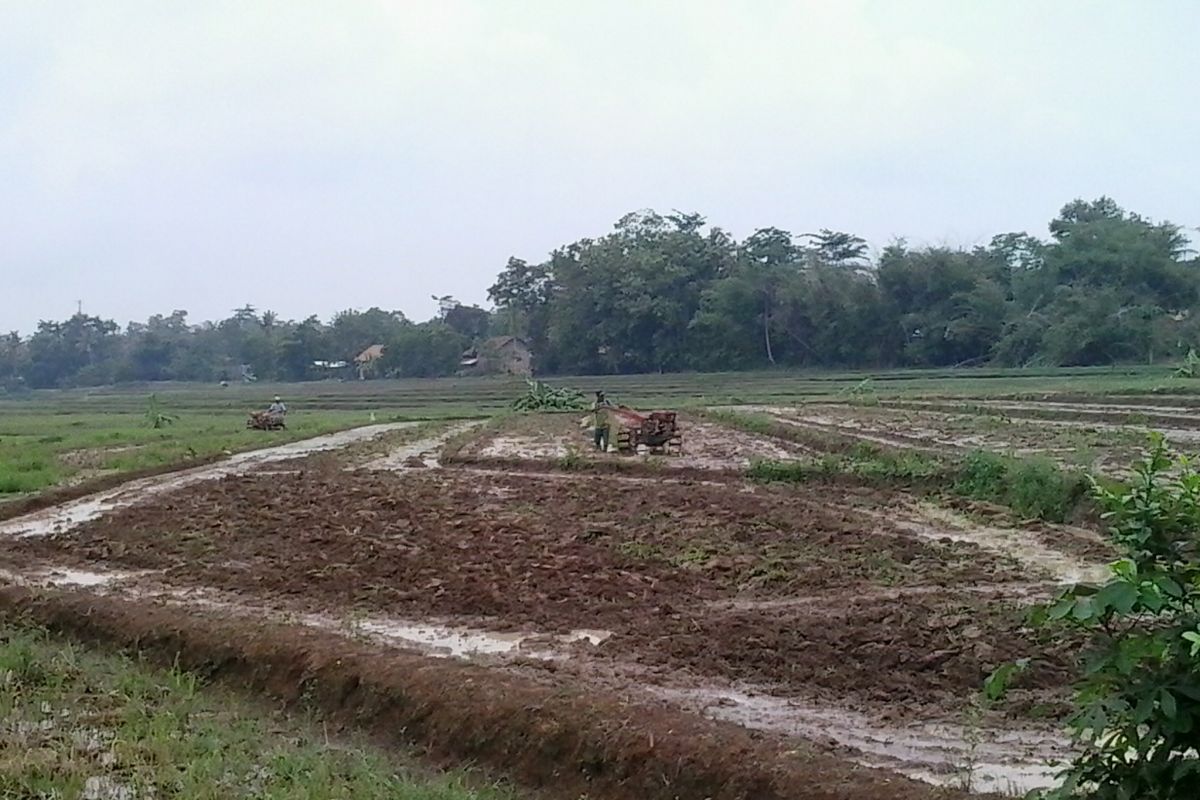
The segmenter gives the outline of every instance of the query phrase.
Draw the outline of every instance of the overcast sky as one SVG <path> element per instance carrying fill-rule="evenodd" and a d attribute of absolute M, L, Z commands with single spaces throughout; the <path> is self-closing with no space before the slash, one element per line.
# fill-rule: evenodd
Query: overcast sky
<path fill-rule="evenodd" d="M 39 319 L 67 317 L 81 299 L 85 311 L 126 322 L 182 307 L 194 321 L 222 317 L 244 303 L 296 318 L 376 305 L 426 319 L 437 293 L 484 304 L 487 287 L 510 255 L 538 261 L 555 245 L 605 233 L 627 210 L 698 211 L 739 237 L 768 224 L 802 233 L 825 227 L 856 232 L 878 247 L 901 234 L 916 243 L 976 244 L 1009 229 L 1044 234 L 1047 222 L 1067 200 L 1109 194 L 1128 209 L 1188 226 L 1200 225 L 1200 3 L 1195 0 L 810 0 L 552 0 L 102 1 L 0 0 L 0 329 L 30 332 Z"/>

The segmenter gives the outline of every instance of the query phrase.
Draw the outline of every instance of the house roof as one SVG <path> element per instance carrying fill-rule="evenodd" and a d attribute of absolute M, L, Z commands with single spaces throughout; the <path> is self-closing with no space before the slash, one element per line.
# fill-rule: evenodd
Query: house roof
<path fill-rule="evenodd" d="M 361 364 L 379 359 L 384 353 L 385 346 L 380 344 L 374 344 L 362 351 L 359 355 L 355 357 L 354 361 Z"/>

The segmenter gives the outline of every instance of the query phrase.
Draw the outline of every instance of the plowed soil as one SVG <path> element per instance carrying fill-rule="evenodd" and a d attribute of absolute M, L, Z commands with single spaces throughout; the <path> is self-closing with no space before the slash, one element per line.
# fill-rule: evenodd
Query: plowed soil
<path fill-rule="evenodd" d="M 893 711 L 953 712 L 993 666 L 1014 658 L 1036 656 L 1033 685 L 1061 686 L 1065 656 L 1028 638 L 1018 607 L 950 587 L 978 584 L 1014 585 L 1029 574 L 969 543 L 929 541 L 854 513 L 855 504 L 887 500 L 825 486 L 803 493 L 738 485 L 624 484 L 616 475 L 538 479 L 423 470 L 398 475 L 311 470 L 295 474 L 233 476 L 170 494 L 156 504 L 122 509 L 62 535 L 0 542 L 0 565 L 40 560 L 124 569 L 162 570 L 173 585 L 217 588 L 281 608 L 347 612 L 362 609 L 408 619 L 441 619 L 499 629 L 560 633 L 580 628 L 605 628 L 614 634 L 587 658 L 637 666 L 650 678 L 685 675 L 751 682 L 783 693 L 887 705 Z"/>

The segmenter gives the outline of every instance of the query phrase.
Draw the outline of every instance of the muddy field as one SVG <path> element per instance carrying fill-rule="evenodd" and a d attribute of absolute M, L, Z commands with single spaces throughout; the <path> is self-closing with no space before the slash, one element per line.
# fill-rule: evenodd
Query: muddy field
<path fill-rule="evenodd" d="M 1008 528 L 933 507 L 900 492 L 827 485 L 771 487 L 746 484 L 738 470 L 755 458 L 803 457 L 798 445 L 685 419 L 685 455 L 665 460 L 663 476 L 576 471 L 569 454 L 602 462 L 623 457 L 586 452 L 587 441 L 571 416 L 541 415 L 418 431 L 394 426 L 289 446 L 172 476 L 161 476 L 0 525 L 0 579 L 28 586 L 65 586 L 169 612 L 279 622 L 438 659 L 454 657 L 531 685 L 683 710 L 781 739 L 781 747 L 811 749 L 940 784 L 954 785 L 971 759 L 974 786 L 1001 790 L 1046 783 L 1045 759 L 1065 752 L 1047 720 L 1059 715 L 1077 642 L 1040 637 L 1023 624 L 1030 604 L 1097 570 L 1094 533 L 1058 526 Z M 968 736 L 963 723 L 983 678 L 1001 662 L 1033 658 L 1009 711 Z M 537 470 L 503 470 L 511 459 L 528 460 Z"/>
<path fill-rule="evenodd" d="M 779 492 L 745 492 L 739 487 L 664 485 L 653 492 L 595 477 L 564 480 L 414 473 L 399 476 L 353 475 L 331 482 L 325 474 L 238 476 L 181 491 L 157 504 L 126 509 L 60 536 L 24 538 L 4 547 L 5 558 L 153 572 L 172 585 L 214 588 L 255 603 L 345 615 L 358 611 L 410 620 L 429 619 L 492 630 L 559 635 L 590 626 L 611 632 L 597 653 L 675 671 L 765 683 L 786 694 L 827 690 L 842 695 L 952 711 L 955 693 L 969 691 L 1000 659 L 1033 655 L 1019 632 L 1020 611 L 994 599 L 961 594 L 940 587 L 1028 581 L 1012 562 L 965 542 L 921 540 L 879 521 L 868 526 L 850 510 Z M 876 589 L 936 588 L 935 594 L 873 599 Z M 962 645 L 961 628 L 991 629 L 988 646 Z"/>
<path fill-rule="evenodd" d="M 878 405 L 812 404 L 785 407 L 771 406 L 739 407 L 738 412 L 764 415 L 779 423 L 843 441 L 856 441 L 878 446 L 938 454 L 962 454 L 979 449 L 1021 457 L 1039 457 L 1053 460 L 1063 466 L 1116 476 L 1123 475 L 1144 450 L 1151 430 L 1162 432 L 1171 445 L 1186 453 L 1200 451 L 1200 416 L 1188 407 L 1078 403 L 1062 401 L 936 400 L 886 401 Z"/>

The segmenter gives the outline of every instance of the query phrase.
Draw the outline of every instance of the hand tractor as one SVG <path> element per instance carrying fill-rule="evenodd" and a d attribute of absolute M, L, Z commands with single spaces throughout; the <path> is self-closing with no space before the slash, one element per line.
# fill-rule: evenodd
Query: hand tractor
<path fill-rule="evenodd" d="M 273 413 L 266 411 L 256 411 L 251 413 L 245 426 L 249 429 L 268 431 L 282 430 L 287 429 L 283 415 Z"/>
<path fill-rule="evenodd" d="M 682 436 L 677 421 L 677 411 L 655 411 L 644 414 L 624 406 L 615 406 L 608 409 L 615 432 L 615 443 L 619 453 L 630 455 L 637 453 L 639 446 L 645 446 L 651 454 L 679 455 L 682 450 Z"/>

